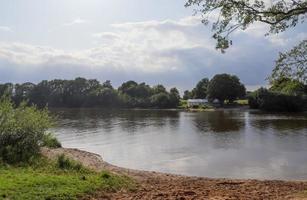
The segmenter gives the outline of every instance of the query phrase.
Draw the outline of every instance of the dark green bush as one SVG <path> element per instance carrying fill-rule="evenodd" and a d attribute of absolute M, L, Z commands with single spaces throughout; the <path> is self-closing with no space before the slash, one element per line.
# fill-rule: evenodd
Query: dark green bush
<path fill-rule="evenodd" d="M 52 125 L 51 118 L 48 114 L 48 110 L 40 110 L 35 107 L 31 106 L 32 107 L 26 106 L 26 103 L 21 103 L 18 107 L 14 107 L 13 103 L 7 98 L 1 98 L 0 103 L 0 159 L 2 162 L 12 164 L 22 162 L 28 162 L 39 155 L 40 151 L 40 147 L 43 142 L 44 137 L 46 132 Z"/>
<path fill-rule="evenodd" d="M 268 111 L 289 112 L 293 112 L 302 111 L 305 109 L 307 101 L 302 96 L 298 96 L 286 94 L 275 92 L 270 91 L 264 88 L 260 88 L 260 89 L 256 91 L 249 96 L 249 104 L 250 108 L 263 110 Z"/>
<path fill-rule="evenodd" d="M 62 146 L 60 142 L 58 140 L 53 134 L 49 133 L 45 134 L 42 141 L 42 145 L 41 146 L 52 148 L 61 148 Z"/>
<path fill-rule="evenodd" d="M 62 155 L 58 156 L 57 160 L 57 164 L 58 168 L 62 169 L 63 170 L 73 170 L 80 171 L 84 169 L 81 163 L 75 161 L 70 159 L 71 158 L 66 157 L 64 154 L 60 154 Z"/>

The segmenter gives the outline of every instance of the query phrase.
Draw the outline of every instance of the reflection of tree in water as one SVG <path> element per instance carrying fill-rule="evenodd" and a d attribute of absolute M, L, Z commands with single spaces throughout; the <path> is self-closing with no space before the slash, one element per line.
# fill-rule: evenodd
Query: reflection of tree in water
<path fill-rule="evenodd" d="M 242 112 L 228 111 L 227 112 L 223 111 L 215 111 L 213 112 L 205 112 L 196 114 L 194 118 L 193 117 L 193 121 L 199 132 L 225 132 L 238 131 L 244 127 L 244 121 L 242 118 L 240 119 Z"/>
<path fill-rule="evenodd" d="M 80 131 L 92 131 L 97 130 L 101 127 L 105 129 L 106 132 L 110 132 L 113 127 L 112 123 L 113 121 L 112 115 L 110 110 L 102 109 L 94 109 L 89 109 L 56 109 L 52 110 L 52 114 L 56 115 L 57 120 L 57 124 L 61 126 L 66 127 L 74 128 Z"/>
<path fill-rule="evenodd" d="M 242 144 L 242 139 L 244 139 L 241 134 L 244 130 L 245 122 L 242 116 L 244 114 L 243 112 L 227 111 L 215 111 L 211 112 L 196 113 L 193 119 L 194 124 L 198 132 L 205 134 L 208 138 L 206 139 L 207 145 L 212 145 L 216 148 L 228 149 L 229 148 L 239 148 Z"/>
<path fill-rule="evenodd" d="M 269 116 L 263 115 L 264 116 L 259 115 L 255 115 L 257 116 L 253 119 L 252 119 L 250 123 L 252 127 L 259 129 L 263 131 L 270 129 L 276 130 L 280 132 L 286 131 L 287 132 L 292 133 L 292 131 L 296 131 L 307 130 L 307 118 L 302 116 L 294 116 L 290 117 L 279 115 L 272 116 L 268 115 Z"/>
<path fill-rule="evenodd" d="M 121 111 L 118 116 L 120 117 L 120 126 L 123 130 L 124 131 L 131 132 L 135 132 L 140 129 L 143 129 L 148 127 L 152 127 L 156 129 L 161 129 L 166 126 L 170 126 L 173 128 L 178 128 L 179 114 L 181 114 L 177 111 L 163 110 L 121 110 Z"/>
<path fill-rule="evenodd" d="M 123 131 L 130 132 L 135 132 L 140 129 L 147 128 L 145 127 L 162 128 L 168 126 L 175 129 L 178 128 L 178 124 L 180 112 L 176 111 L 166 110 L 131 110 L 109 109 L 64 109 L 60 110 L 53 110 L 52 113 L 58 117 L 58 125 L 75 128 L 81 131 L 96 130 L 100 128 L 103 128 L 105 132 L 110 132 L 116 127 L 120 127 Z"/>

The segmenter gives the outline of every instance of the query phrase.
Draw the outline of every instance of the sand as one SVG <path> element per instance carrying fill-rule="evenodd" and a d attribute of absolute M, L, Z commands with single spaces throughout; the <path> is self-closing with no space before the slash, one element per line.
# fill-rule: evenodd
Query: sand
<path fill-rule="evenodd" d="M 43 148 L 42 153 L 49 158 L 52 159 L 56 158 L 59 154 L 64 154 L 69 157 L 80 162 L 85 166 L 97 171 L 105 170 L 109 170 L 113 173 L 127 175 L 133 178 L 137 183 L 139 185 L 136 191 L 119 191 L 115 193 L 109 193 L 97 191 L 95 194 L 82 198 L 87 200 L 114 199 L 145 199 L 166 200 L 170 199 L 183 200 L 199 199 L 222 200 L 266 200 L 293 199 L 300 200 L 307 199 L 303 194 L 307 191 L 307 181 L 303 181 L 259 180 L 219 179 L 196 177 L 192 177 L 155 172 L 150 172 L 123 168 L 112 165 L 104 161 L 99 155 L 75 149 L 65 149 L 67 148 L 51 149 Z"/>

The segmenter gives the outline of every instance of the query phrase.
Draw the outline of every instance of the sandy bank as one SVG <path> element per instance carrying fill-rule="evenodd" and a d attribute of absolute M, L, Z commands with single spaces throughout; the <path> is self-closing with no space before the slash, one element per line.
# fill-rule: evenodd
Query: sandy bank
<path fill-rule="evenodd" d="M 190 199 L 234 200 L 241 199 L 263 200 L 278 199 L 307 199 L 298 194 L 307 191 L 307 181 L 284 181 L 268 180 L 264 181 L 254 180 L 210 179 L 212 178 L 190 177 L 178 175 L 174 175 L 162 173 L 132 170 L 115 166 L 103 161 L 103 160 L 99 155 L 75 149 L 67 149 L 63 148 L 57 149 L 49 149 L 43 148 L 42 152 L 44 155 L 52 159 L 63 153 L 73 159 L 81 162 L 85 166 L 97 171 L 104 170 L 109 170 L 115 173 L 127 175 L 136 180 L 140 187 L 135 191 L 120 191 L 116 193 L 106 193 L 98 192 L 94 195 L 84 199 L 157 199 L 161 200 L 168 199 L 181 199 L 179 200 Z"/>

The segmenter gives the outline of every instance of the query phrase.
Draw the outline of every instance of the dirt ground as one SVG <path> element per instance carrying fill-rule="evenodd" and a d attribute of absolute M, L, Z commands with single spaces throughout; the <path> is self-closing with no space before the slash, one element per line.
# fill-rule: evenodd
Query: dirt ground
<path fill-rule="evenodd" d="M 139 199 L 150 200 L 152 199 L 157 200 L 190 200 L 194 199 L 225 200 L 271 200 L 291 199 L 300 200 L 307 199 L 302 193 L 307 190 L 307 182 L 299 181 L 285 181 L 267 180 L 267 181 L 251 180 L 213 179 L 209 178 L 191 177 L 161 173 L 132 170 L 115 166 L 103 161 L 99 155 L 75 149 L 66 149 L 62 148 L 58 149 L 47 149 L 45 148 L 41 150 L 43 154 L 52 159 L 63 153 L 71 158 L 81 162 L 84 165 L 90 168 L 98 171 L 103 170 L 109 170 L 115 173 L 127 175 L 133 178 L 140 185 L 136 191 L 120 191 L 116 193 L 112 193 L 98 192 L 91 196 L 85 197 L 86 200 L 98 200 L 102 199 L 109 200 L 127 199 L 135 200 Z"/>

